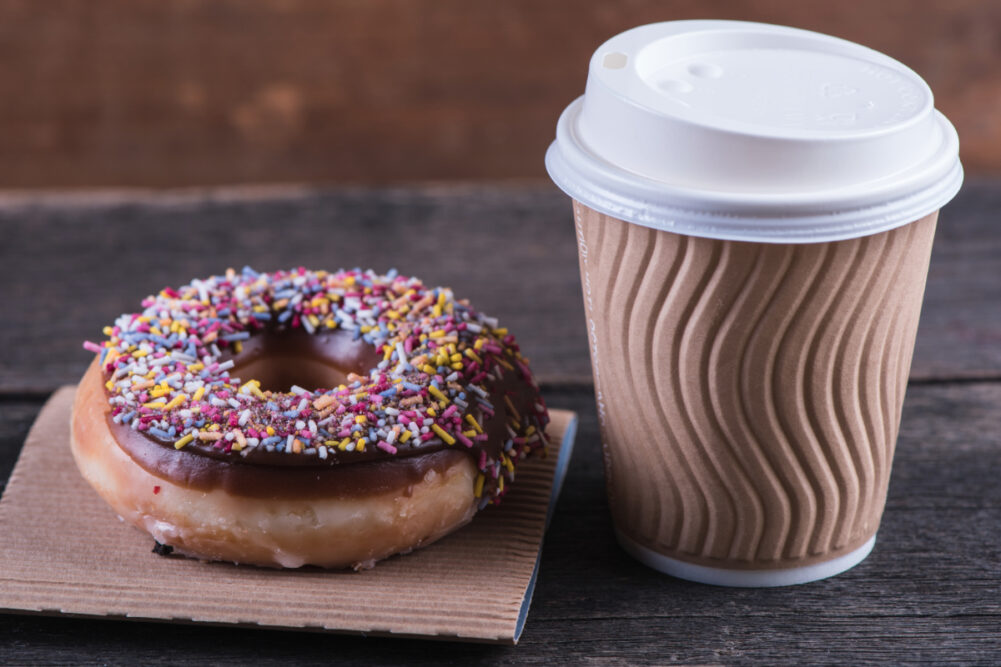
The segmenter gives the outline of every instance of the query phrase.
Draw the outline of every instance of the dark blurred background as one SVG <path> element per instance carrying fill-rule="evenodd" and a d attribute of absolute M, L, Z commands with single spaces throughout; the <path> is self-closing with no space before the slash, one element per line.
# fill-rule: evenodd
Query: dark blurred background
<path fill-rule="evenodd" d="M 436 180 L 545 179 L 543 156 L 562 108 L 583 91 L 589 54 L 606 38 L 638 24 L 684 18 L 730 18 L 780 23 L 829 33 L 868 45 L 908 64 L 929 82 L 941 109 L 959 129 L 964 164 L 969 174 L 1001 174 L 1001 3 L 994 0 L 677 0 L 495 0 L 0 0 L 0 189 L 124 186 L 177 187 L 240 183 L 385 183 Z"/>

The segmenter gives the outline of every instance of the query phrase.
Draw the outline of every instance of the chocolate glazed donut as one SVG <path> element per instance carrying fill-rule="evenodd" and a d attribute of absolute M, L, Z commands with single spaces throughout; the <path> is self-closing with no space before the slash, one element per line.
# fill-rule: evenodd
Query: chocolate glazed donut
<path fill-rule="evenodd" d="M 99 354 L 81 383 L 73 415 L 72 446 L 81 473 L 123 518 L 179 552 L 201 558 L 271 566 L 366 567 L 387 556 L 427 544 L 468 522 L 483 505 L 499 501 L 511 484 L 517 462 L 545 446 L 543 430 L 548 417 L 526 364 L 509 334 L 443 290 L 429 290 L 415 280 L 357 272 L 257 274 L 245 268 L 146 299 L 144 314 L 119 317 L 105 345 L 84 345 Z"/>

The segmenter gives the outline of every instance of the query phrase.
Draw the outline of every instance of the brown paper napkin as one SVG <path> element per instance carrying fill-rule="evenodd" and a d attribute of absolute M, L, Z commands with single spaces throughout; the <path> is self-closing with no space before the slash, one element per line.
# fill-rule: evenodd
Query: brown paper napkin
<path fill-rule="evenodd" d="M 116 617 L 152 620 L 240 625 L 516 643 L 523 627 L 533 592 L 543 536 L 570 458 L 576 427 L 575 413 L 552 409 L 549 433 L 552 445 L 547 459 L 528 460 L 519 466 L 517 482 L 500 506 L 486 508 L 469 526 L 420 551 L 382 561 L 372 570 L 359 573 L 310 569 L 280 571 L 152 555 L 152 538 L 121 522 L 78 474 L 69 449 L 69 418 L 75 387 L 59 389 L 46 404 L 30 432 L 0 504 L 0 609 L 9 611 Z"/>

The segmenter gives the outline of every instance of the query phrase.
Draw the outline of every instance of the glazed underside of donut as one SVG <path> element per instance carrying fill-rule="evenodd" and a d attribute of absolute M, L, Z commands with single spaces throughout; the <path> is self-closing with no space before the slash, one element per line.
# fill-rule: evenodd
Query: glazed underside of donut
<path fill-rule="evenodd" d="M 72 451 L 81 473 L 122 519 L 150 533 L 159 543 L 170 545 L 178 552 L 200 558 L 276 567 L 315 565 L 325 567 L 369 566 L 377 560 L 430 543 L 470 521 L 477 506 L 473 491 L 477 471 L 470 457 L 456 457 L 448 467 L 428 469 L 421 480 L 390 490 L 350 497 L 269 498 L 237 496 L 220 489 L 194 489 L 156 475 L 140 466 L 119 446 L 108 426 L 108 406 L 99 365 L 93 364 L 83 378 L 75 401 L 71 432 Z"/>

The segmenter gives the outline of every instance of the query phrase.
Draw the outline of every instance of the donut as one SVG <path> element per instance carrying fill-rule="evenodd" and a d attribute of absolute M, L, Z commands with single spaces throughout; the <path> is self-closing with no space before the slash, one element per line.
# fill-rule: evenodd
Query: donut
<path fill-rule="evenodd" d="M 511 333 L 445 288 L 428 288 L 415 278 L 358 270 L 257 272 L 248 267 L 162 291 L 142 301 L 142 312 L 118 316 L 101 343 L 83 343 L 96 356 L 79 385 L 72 414 L 71 451 L 83 477 L 123 520 L 152 535 L 158 554 L 173 552 L 199 559 L 272 567 L 369 568 L 378 560 L 429 544 L 464 525 L 489 504 L 498 504 L 511 488 L 519 462 L 532 455 L 546 455 L 548 414 L 529 366 Z"/>

